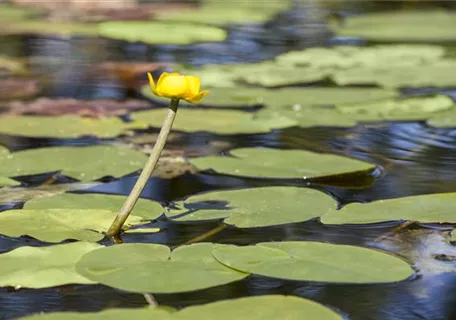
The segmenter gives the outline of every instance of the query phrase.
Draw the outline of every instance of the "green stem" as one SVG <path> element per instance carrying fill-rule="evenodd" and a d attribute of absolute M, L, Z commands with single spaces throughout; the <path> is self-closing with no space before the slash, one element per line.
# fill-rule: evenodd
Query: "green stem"
<path fill-rule="evenodd" d="M 164 148 L 168 136 L 170 132 L 178 109 L 179 99 L 171 99 L 170 105 L 167 116 L 164 121 L 156 142 L 148 160 L 137 181 L 117 216 L 108 230 L 107 235 L 111 237 L 118 235 L 123 225 L 124 224 L 139 198 L 155 167 Z"/>

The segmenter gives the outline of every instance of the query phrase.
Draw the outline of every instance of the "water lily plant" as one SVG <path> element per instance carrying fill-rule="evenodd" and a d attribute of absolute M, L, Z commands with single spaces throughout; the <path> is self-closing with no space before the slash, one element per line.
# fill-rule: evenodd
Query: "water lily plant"
<path fill-rule="evenodd" d="M 181 99 L 191 103 L 197 103 L 210 91 L 200 91 L 200 78 L 193 76 L 185 76 L 178 73 L 169 73 L 163 72 L 156 83 L 150 73 L 148 73 L 149 80 L 152 91 L 156 96 L 162 97 L 170 99 L 170 104 L 168 112 L 160 131 L 159 135 L 152 151 L 137 181 L 133 188 L 109 229 L 107 234 L 112 237 L 118 235 L 123 225 L 134 207 L 148 180 L 156 166 L 160 156 L 163 150 L 168 136 L 170 132 L 177 113 L 179 102 Z"/>

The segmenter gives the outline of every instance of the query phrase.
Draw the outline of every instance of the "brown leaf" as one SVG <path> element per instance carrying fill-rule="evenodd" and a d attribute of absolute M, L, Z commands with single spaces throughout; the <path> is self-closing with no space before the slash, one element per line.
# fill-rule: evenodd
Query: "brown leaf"
<path fill-rule="evenodd" d="M 69 114 L 95 118 L 100 117 L 117 116 L 124 115 L 131 111 L 135 110 L 146 109 L 150 107 L 150 103 L 142 100 L 131 99 L 124 101 L 120 101 L 105 99 L 94 100 L 58 99 L 41 98 L 28 102 L 19 101 L 15 101 L 5 104 L 8 114 L 15 115 L 23 115 L 27 114 L 53 116 L 68 115 Z"/>
<path fill-rule="evenodd" d="M 38 82 L 36 79 L 24 78 L 10 78 L 8 79 L 0 79 L 0 100 L 7 100 L 23 98 L 29 97 L 35 95 L 39 92 Z"/>

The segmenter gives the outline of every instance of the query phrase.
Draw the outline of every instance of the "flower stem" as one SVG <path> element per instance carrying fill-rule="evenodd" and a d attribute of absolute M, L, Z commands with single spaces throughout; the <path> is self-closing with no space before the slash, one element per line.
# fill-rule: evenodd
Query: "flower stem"
<path fill-rule="evenodd" d="M 132 190 L 126 200 L 109 229 L 107 233 L 108 236 L 112 237 L 119 234 L 122 227 L 133 209 L 158 162 L 160 156 L 163 150 L 168 136 L 170 132 L 178 109 L 179 99 L 171 99 L 170 106 L 168 110 L 168 113 L 164 121 L 156 142 L 147 162 Z"/>

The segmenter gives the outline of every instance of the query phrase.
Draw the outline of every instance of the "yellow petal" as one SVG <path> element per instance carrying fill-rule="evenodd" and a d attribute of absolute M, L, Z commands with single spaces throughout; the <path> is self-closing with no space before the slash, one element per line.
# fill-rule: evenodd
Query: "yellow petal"
<path fill-rule="evenodd" d="M 151 89 L 154 94 L 158 94 L 156 92 L 156 88 L 154 80 L 151 74 L 152 73 L 148 73 L 148 77 Z"/>
<path fill-rule="evenodd" d="M 185 77 L 177 73 L 172 73 L 166 75 L 163 79 L 159 80 L 159 82 L 157 86 L 157 90 L 162 96 L 170 98 L 183 98 L 188 90 L 188 85 Z"/>
<path fill-rule="evenodd" d="M 167 76 L 169 76 L 169 73 L 165 72 L 161 73 L 161 74 L 157 82 L 157 88 L 161 87 L 160 86 L 160 85 Z"/>
<path fill-rule="evenodd" d="M 202 91 L 196 95 L 188 99 L 184 99 L 188 102 L 192 103 L 196 103 L 198 102 L 207 95 L 210 91 L 204 90 L 206 91 Z"/>
<path fill-rule="evenodd" d="M 199 94 L 200 88 L 200 80 L 198 77 L 192 76 L 186 76 L 186 79 L 189 87 L 188 94 L 188 98 L 191 98 Z"/>

